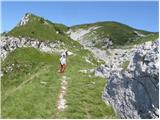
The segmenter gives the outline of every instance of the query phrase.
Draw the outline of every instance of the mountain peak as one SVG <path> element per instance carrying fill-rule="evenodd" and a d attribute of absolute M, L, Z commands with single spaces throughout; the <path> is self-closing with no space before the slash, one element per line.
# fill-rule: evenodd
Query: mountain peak
<path fill-rule="evenodd" d="M 22 18 L 17 26 L 22 26 L 29 22 L 29 18 L 32 14 L 33 13 L 29 12 L 25 14 Z"/>

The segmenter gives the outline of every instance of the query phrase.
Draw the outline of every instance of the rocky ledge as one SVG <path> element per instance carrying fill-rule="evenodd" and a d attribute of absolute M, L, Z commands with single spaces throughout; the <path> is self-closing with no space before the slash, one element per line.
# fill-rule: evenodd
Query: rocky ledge
<path fill-rule="evenodd" d="M 57 41 L 52 41 L 52 42 L 48 40 L 44 41 L 39 40 L 27 37 L 25 38 L 19 37 L 19 38 L 8 36 L 1 36 L 1 43 L 0 48 L 1 52 L 0 57 L 3 61 L 5 59 L 9 52 L 13 51 L 18 48 L 25 47 L 33 47 L 40 50 L 40 51 L 50 53 L 60 52 L 63 51 L 64 47 L 64 43 Z"/>
<path fill-rule="evenodd" d="M 113 71 L 110 75 L 109 80 L 104 90 L 103 96 L 103 100 L 107 103 L 111 104 L 118 115 L 122 118 L 128 118 L 133 119 L 146 118 L 150 119 L 151 118 L 158 118 L 159 116 L 159 77 L 158 56 L 159 52 L 158 49 L 159 43 L 157 39 L 156 41 L 152 42 L 139 46 L 136 50 L 133 55 L 133 59 L 130 62 L 127 70 L 117 70 Z"/>

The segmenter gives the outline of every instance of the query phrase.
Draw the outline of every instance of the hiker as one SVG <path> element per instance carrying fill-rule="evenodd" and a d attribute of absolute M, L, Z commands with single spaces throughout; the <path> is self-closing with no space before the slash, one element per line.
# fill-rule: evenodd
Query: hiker
<path fill-rule="evenodd" d="M 61 73 L 65 73 L 64 72 L 67 66 L 66 61 L 68 54 L 66 50 L 65 53 L 64 51 L 61 55 L 60 62 L 60 68 L 59 72 Z"/>

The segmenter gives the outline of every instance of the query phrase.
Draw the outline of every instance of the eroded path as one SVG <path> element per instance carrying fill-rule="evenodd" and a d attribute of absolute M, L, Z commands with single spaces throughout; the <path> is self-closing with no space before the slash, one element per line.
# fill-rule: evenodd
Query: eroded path
<path fill-rule="evenodd" d="M 62 76 L 61 81 L 61 86 L 60 91 L 58 97 L 57 103 L 57 107 L 58 111 L 62 111 L 67 107 L 66 103 L 66 99 L 64 97 L 67 91 L 68 81 L 70 78 L 66 77 L 67 76 Z"/>

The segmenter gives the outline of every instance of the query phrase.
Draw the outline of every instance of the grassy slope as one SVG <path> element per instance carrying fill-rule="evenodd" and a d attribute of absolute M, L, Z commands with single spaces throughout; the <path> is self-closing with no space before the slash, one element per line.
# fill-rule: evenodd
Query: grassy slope
<path fill-rule="evenodd" d="M 143 38 L 139 38 L 138 40 L 132 42 L 131 44 L 141 44 L 148 41 L 153 41 L 159 38 L 159 33 L 155 33 L 153 34 L 152 34 L 148 36 Z"/>
<path fill-rule="evenodd" d="M 104 79 L 96 77 L 94 78 L 89 78 L 88 75 L 79 72 L 80 69 L 87 69 L 95 67 L 99 64 L 92 57 L 92 60 L 95 65 L 91 65 L 87 63 L 83 60 L 83 56 L 91 56 L 90 53 L 85 50 L 81 52 L 79 51 L 76 52 L 77 56 L 70 56 L 68 59 L 68 67 L 65 75 L 70 78 L 67 93 L 65 97 L 67 101 L 68 108 L 63 112 L 59 113 L 56 108 L 56 102 L 58 97 L 58 93 L 60 89 L 60 80 L 62 76 L 57 72 L 59 63 L 59 55 L 53 55 L 42 53 L 37 50 L 33 48 L 19 48 L 9 54 L 9 55 L 3 63 L 2 61 L 2 72 L 8 65 L 14 64 L 13 71 L 5 74 L 2 78 L 2 118 L 89 118 L 87 117 L 94 118 L 109 118 L 116 117 L 111 107 L 105 105 L 101 98 L 102 92 L 106 82 Z M 40 84 L 43 81 L 47 82 L 47 85 Z M 93 81 L 96 84 L 92 84 Z"/>
<path fill-rule="evenodd" d="M 19 36 L 26 37 L 30 37 L 35 38 L 41 40 L 60 41 L 66 42 L 70 41 L 70 38 L 64 33 L 66 32 L 68 28 L 64 25 L 60 24 L 55 24 L 51 22 L 48 20 L 46 20 L 40 17 L 36 16 L 32 14 L 29 17 L 29 22 L 26 24 L 22 26 L 18 26 L 14 28 L 9 32 L 6 34 L 17 37 Z"/>
<path fill-rule="evenodd" d="M 15 64 L 20 66 L 19 68 L 15 66 L 12 72 L 10 72 L 2 77 L 2 117 L 7 118 L 42 118 L 52 114 L 55 111 L 54 106 L 54 102 L 56 101 L 56 97 L 55 97 L 58 92 L 60 83 L 61 82 L 57 80 L 61 77 L 56 74 L 57 64 L 53 61 L 58 61 L 58 56 L 52 56 L 48 54 L 41 53 L 38 51 L 32 48 L 21 48 L 23 49 L 18 49 L 10 54 L 2 65 L 2 68 L 5 69 L 5 67 L 14 63 Z M 40 81 L 44 81 L 48 83 L 46 86 L 40 84 Z M 25 84 L 25 81 L 29 81 L 27 82 Z"/>
<path fill-rule="evenodd" d="M 81 28 L 86 29 L 93 26 L 101 26 L 101 27 L 95 30 L 93 30 L 94 34 L 87 33 L 86 38 L 90 39 L 94 41 L 93 37 L 94 39 L 96 36 L 96 43 L 99 39 L 99 41 L 96 46 L 97 47 L 101 48 L 101 45 L 102 47 L 105 43 L 105 40 L 103 41 L 104 38 L 110 38 L 112 41 L 114 45 L 114 46 L 134 44 L 134 43 L 139 43 L 139 41 L 137 40 L 136 42 L 134 41 L 135 39 L 141 39 L 141 37 L 138 37 L 134 32 L 134 31 L 138 31 L 140 33 L 145 35 L 150 35 L 152 33 L 152 34 L 156 34 L 158 33 L 146 32 L 148 31 L 138 30 L 133 28 L 124 24 L 123 24 L 116 22 L 99 22 L 91 24 L 86 24 L 74 26 L 71 27 L 71 29 L 75 30 Z M 148 36 L 145 38 L 142 39 L 148 39 L 148 37 Z M 149 37 L 151 38 L 150 36 Z"/>

